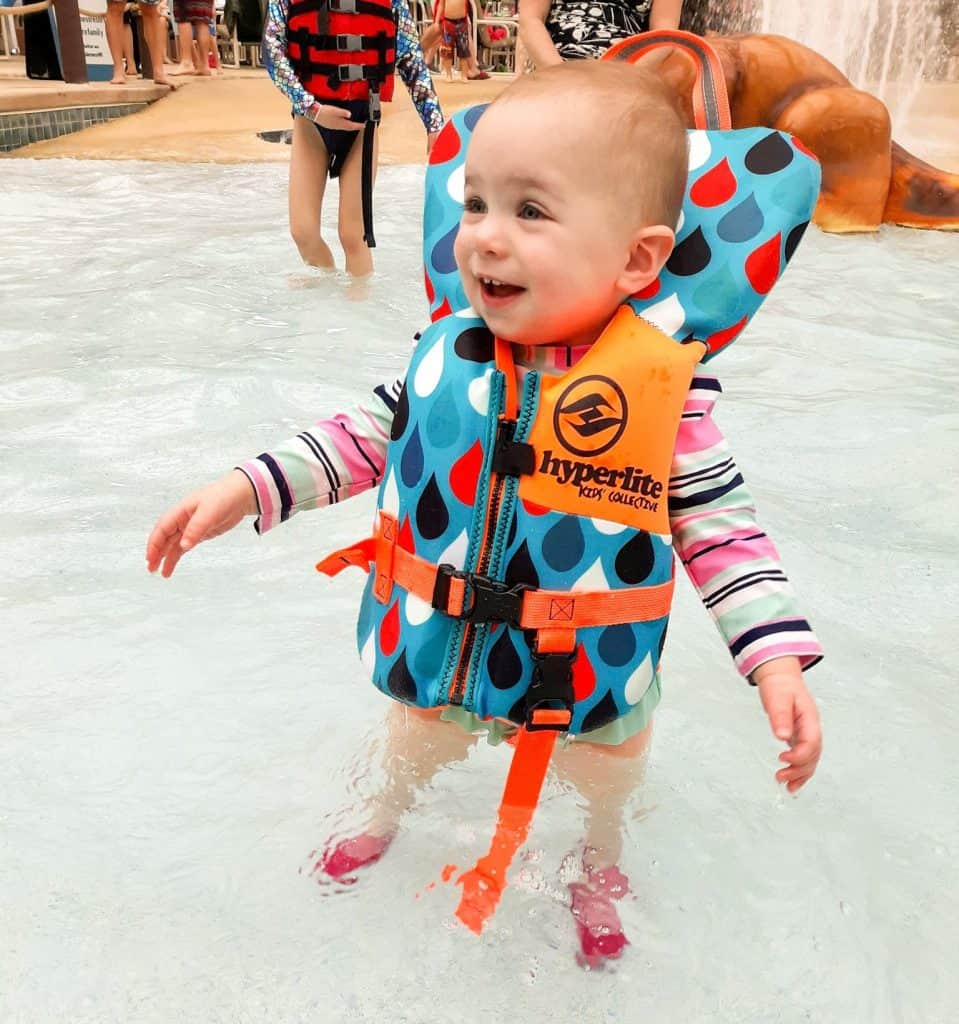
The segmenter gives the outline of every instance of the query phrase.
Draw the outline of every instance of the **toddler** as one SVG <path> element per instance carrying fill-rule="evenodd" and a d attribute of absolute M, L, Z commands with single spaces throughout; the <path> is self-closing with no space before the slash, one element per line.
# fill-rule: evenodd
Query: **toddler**
<path fill-rule="evenodd" d="M 503 694 L 514 684 L 524 637 L 519 612 L 504 612 L 495 627 L 460 622 L 449 593 L 465 579 L 478 592 L 550 588 L 581 556 L 587 530 L 592 543 L 632 536 L 614 562 L 624 584 L 605 580 L 607 590 L 650 580 L 649 592 L 669 593 L 675 551 L 724 637 L 739 671 L 755 686 L 774 735 L 787 746 L 775 777 L 793 793 L 811 779 L 821 753 L 821 726 L 801 671 L 821 659 L 819 644 L 799 610 L 771 542 L 757 523 L 752 500 L 711 413 L 720 389 L 714 376 L 692 368 L 703 348 L 671 341 L 641 321 L 622 302 L 653 282 L 671 252 L 687 174 L 687 136 L 670 94 L 657 78 L 627 64 L 582 62 L 551 68 L 520 78 L 489 106 L 476 126 L 466 157 L 464 211 L 455 244 L 456 262 L 472 311 L 431 324 L 420 341 L 406 380 L 376 387 L 372 398 L 305 431 L 180 501 L 159 519 L 147 543 L 147 568 L 169 577 L 185 553 L 254 515 L 260 533 L 304 510 L 330 504 L 381 483 L 379 522 L 394 521 L 395 554 L 412 563 L 472 564 L 463 545 L 443 532 L 454 512 L 473 516 L 486 503 L 508 504 L 517 473 L 519 501 L 500 539 L 504 559 L 476 563 L 493 578 L 434 567 L 425 601 L 398 568 L 381 573 L 381 547 L 365 549 L 374 563 L 361 617 L 362 656 L 381 688 L 397 697 L 388 726 L 387 779 L 367 832 L 327 846 L 315 869 L 346 882 L 388 850 L 400 814 L 439 768 L 464 757 L 477 734 L 524 743 L 524 710 L 483 714 L 482 694 Z M 567 658 L 577 699 L 622 676 L 627 711 L 603 701 L 574 726 L 553 764 L 583 795 L 586 819 L 581 878 L 569 887 L 581 962 L 594 966 L 621 954 L 627 942 L 615 904 L 629 889 L 619 865 L 624 805 L 639 783 L 660 688 L 659 656 L 666 634 L 637 613 L 629 621 L 658 630 L 646 656 L 635 648 L 645 634 L 631 625 L 601 628 L 598 648 L 561 629 L 535 631 L 534 657 Z M 555 404 L 559 432 L 573 426 L 584 451 L 605 452 L 619 428 L 610 406 L 654 380 L 632 408 L 659 409 L 668 383 L 653 367 L 653 350 L 689 364 L 668 430 L 653 418 L 648 430 L 661 436 L 666 482 L 655 481 L 647 455 L 631 448 L 629 470 L 599 468 L 598 454 L 577 460 L 537 444 L 542 417 L 537 411 L 530 433 L 504 441 L 506 465 L 463 472 L 459 447 L 445 432 L 475 411 L 496 413 L 518 403 L 518 422 L 531 385 L 542 380 L 541 408 L 551 381 L 569 378 L 611 348 L 622 323 L 638 340 L 593 391 Z M 435 419 L 414 460 L 408 440 L 417 406 L 436 384 L 439 353 L 447 373 L 458 358 L 470 380 Z M 590 503 L 587 519 L 559 515 L 544 539 L 533 536 L 549 510 L 523 496 L 525 485 L 562 491 L 571 480 L 581 485 L 569 501 Z M 452 671 L 448 654 L 433 658 L 414 630 L 434 627 L 447 611 L 461 661 Z M 579 601 L 601 589 L 599 559 L 566 590 Z M 495 351 L 503 392 L 493 394 L 487 367 Z M 662 516 L 662 530 L 625 528 L 643 517 Z M 406 591 L 404 620 L 393 620 L 396 595 Z M 404 655 L 391 662 L 398 645 L 394 627 L 401 630 Z M 396 497 L 398 476 L 415 497 Z M 379 651 L 391 653 L 389 672 L 381 671 Z M 476 698 L 444 700 L 465 691 Z M 488 478 L 508 481 L 500 491 Z"/>

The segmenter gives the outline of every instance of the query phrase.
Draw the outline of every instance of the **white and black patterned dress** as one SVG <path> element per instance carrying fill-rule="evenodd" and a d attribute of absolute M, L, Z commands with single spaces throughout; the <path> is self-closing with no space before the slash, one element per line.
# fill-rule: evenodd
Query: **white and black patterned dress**
<path fill-rule="evenodd" d="M 648 30 L 652 0 L 553 0 L 545 24 L 548 32 L 560 56 L 565 60 L 586 59 L 598 59 L 615 42 Z"/>

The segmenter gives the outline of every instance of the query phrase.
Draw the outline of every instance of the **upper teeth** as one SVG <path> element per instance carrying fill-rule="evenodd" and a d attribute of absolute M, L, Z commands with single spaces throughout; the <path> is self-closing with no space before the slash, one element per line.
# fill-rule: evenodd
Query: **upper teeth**
<path fill-rule="evenodd" d="M 493 286 L 499 286 L 503 284 L 503 282 L 494 279 L 482 278 L 483 282 L 488 285 Z"/>

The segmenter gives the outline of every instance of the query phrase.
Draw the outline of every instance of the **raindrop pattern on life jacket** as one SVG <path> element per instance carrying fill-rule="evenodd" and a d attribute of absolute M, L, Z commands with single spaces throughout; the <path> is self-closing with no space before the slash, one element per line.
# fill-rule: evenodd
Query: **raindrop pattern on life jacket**
<path fill-rule="evenodd" d="M 616 554 L 614 565 L 618 578 L 628 585 L 634 586 L 644 583 L 652 572 L 655 562 L 655 551 L 650 534 L 644 531 L 639 531 Z"/>
<path fill-rule="evenodd" d="M 745 242 L 757 236 L 762 229 L 765 220 L 753 194 L 750 194 L 746 199 L 736 206 L 720 220 L 717 226 L 717 233 L 723 241 L 731 243 Z"/>
<path fill-rule="evenodd" d="M 405 444 L 400 464 L 400 474 L 403 484 L 407 487 L 415 487 L 419 482 L 422 476 L 424 465 L 423 447 L 420 438 L 418 427 L 415 427 L 411 437 Z"/>
<path fill-rule="evenodd" d="M 456 498 L 464 505 L 472 505 L 475 500 L 479 474 L 482 468 L 484 454 L 481 442 L 477 439 L 472 446 L 454 463 L 449 475 L 451 489 Z"/>
<path fill-rule="evenodd" d="M 658 280 L 630 301 L 636 310 L 675 338 L 712 339 L 706 360 L 732 342 L 740 334 L 791 257 L 816 204 L 820 180 L 819 163 L 799 139 L 764 127 L 725 132 L 694 130 L 689 132 L 689 171 L 686 196 L 674 251 Z M 462 168 L 472 128 L 483 112 L 482 106 L 455 113 L 436 142 L 427 175 L 424 257 L 428 281 L 427 292 L 433 320 L 463 308 L 466 302 L 459 276 L 449 261 L 462 206 L 449 192 L 448 182 Z M 701 290 L 702 282 L 724 268 L 735 284 L 732 290 Z M 435 203 L 442 205 L 442 221 L 435 220 Z M 775 260 L 766 247 L 779 246 Z M 700 307 L 696 295 L 711 300 Z"/>
<path fill-rule="evenodd" d="M 598 649 L 603 661 L 612 666 L 620 667 L 628 663 L 636 652 L 637 642 L 632 626 L 628 624 L 620 624 L 606 627 L 601 632 L 598 642 Z"/>
<path fill-rule="evenodd" d="M 416 704 L 418 694 L 417 685 L 407 666 L 406 651 L 404 650 L 390 669 L 387 678 L 387 683 L 390 693 L 397 699 L 406 703 Z"/>
<path fill-rule="evenodd" d="M 460 423 L 458 408 L 452 385 L 448 385 L 440 391 L 433 407 L 430 411 L 426 424 L 426 435 L 431 446 L 435 448 L 445 449 L 456 443 L 459 435 Z"/>
<path fill-rule="evenodd" d="M 431 475 L 416 505 L 416 525 L 419 533 L 427 540 L 435 540 L 445 533 L 449 524 L 449 512 L 437 483 L 435 475 Z"/>
<path fill-rule="evenodd" d="M 585 542 L 582 530 L 579 524 L 579 517 L 574 515 L 564 515 L 544 536 L 542 544 L 543 557 L 552 569 L 562 572 L 567 571 L 579 563 L 585 551 Z"/>
<path fill-rule="evenodd" d="M 503 628 L 499 631 L 502 635 L 492 644 L 487 661 L 487 668 L 490 680 L 494 686 L 500 689 L 512 689 L 521 681 L 523 674 L 523 665 L 513 640 L 511 630 Z"/>

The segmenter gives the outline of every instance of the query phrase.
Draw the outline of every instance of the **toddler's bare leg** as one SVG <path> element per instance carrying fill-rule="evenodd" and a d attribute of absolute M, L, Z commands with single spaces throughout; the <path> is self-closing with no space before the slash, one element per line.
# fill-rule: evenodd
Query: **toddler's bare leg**
<path fill-rule="evenodd" d="M 373 797 L 371 809 L 371 830 L 379 834 L 394 831 L 399 819 L 414 803 L 418 794 L 428 785 L 439 771 L 451 764 L 465 759 L 476 739 L 457 725 L 440 720 L 439 713 L 405 706 L 397 703 L 389 710 L 388 729 L 383 765 L 386 777 L 382 790 Z"/>
<path fill-rule="evenodd" d="M 440 721 L 439 712 L 430 712 L 395 704 L 389 711 L 382 767 L 385 777 L 381 786 L 365 799 L 362 830 L 358 832 L 355 825 L 343 840 L 334 834 L 312 869 L 345 884 L 355 882 L 355 871 L 377 862 L 386 851 L 396 832 L 399 820 L 441 768 L 466 757 L 476 739 L 454 724 Z M 368 763 L 358 771 L 369 773 Z"/>
<path fill-rule="evenodd" d="M 630 797 L 642 782 L 646 763 L 651 724 L 644 731 L 618 747 L 603 746 L 580 741 L 572 743 L 555 758 L 556 771 L 574 785 L 583 798 L 586 817 L 585 851 L 583 857 L 584 879 L 570 884 L 570 909 L 576 926 L 579 943 L 577 959 L 580 964 L 594 968 L 620 956 L 628 942 L 614 901 L 621 899 L 629 890 L 629 880 L 617 865 L 621 855 L 625 808 Z"/>
<path fill-rule="evenodd" d="M 629 799 L 642 783 L 646 766 L 652 726 L 651 722 L 643 731 L 617 747 L 574 741 L 558 752 L 554 760 L 557 773 L 575 787 L 583 799 L 586 821 L 584 866 L 588 869 L 601 869 L 618 863 L 621 855 L 625 808 Z"/>

